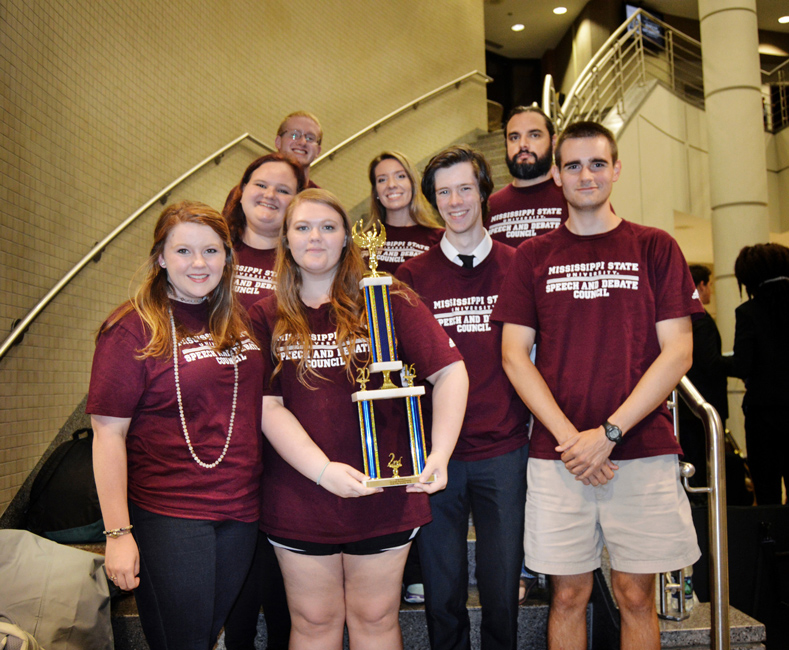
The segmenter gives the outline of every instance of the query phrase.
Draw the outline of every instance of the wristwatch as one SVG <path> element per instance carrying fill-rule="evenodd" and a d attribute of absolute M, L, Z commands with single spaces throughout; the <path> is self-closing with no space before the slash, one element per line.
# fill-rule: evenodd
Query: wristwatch
<path fill-rule="evenodd" d="M 606 421 L 603 426 L 604 426 L 605 434 L 608 439 L 618 445 L 623 439 L 623 435 L 621 429 L 617 426 Z"/>

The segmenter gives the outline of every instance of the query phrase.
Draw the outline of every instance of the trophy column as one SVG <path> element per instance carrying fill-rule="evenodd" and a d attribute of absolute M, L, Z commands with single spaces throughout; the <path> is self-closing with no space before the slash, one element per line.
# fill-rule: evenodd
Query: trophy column
<path fill-rule="evenodd" d="M 361 247 L 368 249 L 370 270 L 360 282 L 360 288 L 364 293 L 370 338 L 370 364 L 358 372 L 357 379 L 361 388 L 352 395 L 352 400 L 358 404 L 364 471 L 370 478 L 363 483 L 367 486 L 386 487 L 417 483 L 425 466 L 426 450 L 420 398 L 425 392 L 424 386 L 414 386 L 416 375 L 414 366 L 404 367 L 397 354 L 395 330 L 389 290 L 393 280 L 390 275 L 378 273 L 376 251 L 385 242 L 385 228 L 381 224 L 379 232 L 374 229 L 365 233 L 358 232 L 358 222 L 353 229 L 354 241 Z M 374 400 L 404 398 L 408 420 L 412 475 L 400 476 L 399 472 L 403 461 L 390 452 L 388 466 L 392 471 L 392 477 L 382 477 L 381 471 L 373 405 Z M 381 388 L 376 390 L 366 390 L 372 373 L 380 373 L 384 376 Z M 391 380 L 391 371 L 400 371 L 406 386 L 398 387 Z"/>

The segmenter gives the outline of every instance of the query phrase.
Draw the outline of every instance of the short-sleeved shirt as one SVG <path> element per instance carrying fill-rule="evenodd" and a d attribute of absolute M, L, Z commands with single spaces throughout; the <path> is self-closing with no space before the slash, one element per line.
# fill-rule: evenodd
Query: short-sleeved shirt
<path fill-rule="evenodd" d="M 258 494 L 261 469 L 261 419 L 263 361 L 259 346 L 247 336 L 243 340 L 243 349 L 238 356 L 238 391 L 232 435 L 225 458 L 211 470 L 199 466 L 190 454 L 180 419 L 172 358 L 136 358 L 149 341 L 149 333 L 138 314 L 134 310 L 99 336 L 94 357 L 86 411 L 91 414 L 131 419 L 126 441 L 128 476 L 128 497 L 138 506 L 155 513 L 174 517 L 194 519 L 254 521 L 258 520 Z M 171 301 L 175 321 L 194 334 L 180 341 L 178 354 L 179 380 L 185 419 L 192 446 L 199 459 L 209 465 L 219 457 L 225 445 L 233 406 L 234 377 L 233 354 L 229 352 L 218 354 L 212 349 L 213 339 L 207 331 L 208 315 L 207 301 L 195 306 Z"/>
<path fill-rule="evenodd" d="M 491 319 L 536 329 L 537 367 L 561 409 L 579 431 L 599 427 L 626 399 L 660 352 L 655 325 L 660 321 L 699 314 L 703 311 L 684 258 L 676 242 L 664 231 L 624 221 L 610 232 L 589 236 L 577 236 L 564 227 L 519 246 Z M 682 453 L 674 435 L 672 419 L 664 402 L 626 434 L 610 455 L 613 460 Z M 555 439 L 542 423 L 535 421 L 530 446 L 531 457 L 559 460 Z"/>
<path fill-rule="evenodd" d="M 470 269 L 453 263 L 439 246 L 401 266 L 396 277 L 412 286 L 463 354 L 470 380 L 468 403 L 461 433 L 452 457 L 456 460 L 469 461 L 482 460 L 506 454 L 527 444 L 529 414 L 503 370 L 501 359 L 502 324 L 489 319 L 516 249 L 493 241 L 493 248 L 481 263 Z"/>
<path fill-rule="evenodd" d="M 365 497 L 344 499 L 332 494 L 295 470 L 265 442 L 261 529 L 270 534 L 287 538 L 320 543 L 345 543 L 403 531 L 425 524 L 431 519 L 427 495 L 406 492 L 404 487 L 387 488 L 381 493 Z M 312 354 L 310 363 L 324 379 L 309 379 L 315 389 L 311 390 L 298 380 L 296 363 L 301 356 L 301 348 L 288 350 L 281 370 L 270 383 L 273 367 L 270 348 L 277 307 L 276 296 L 271 296 L 253 306 L 251 315 L 256 334 L 268 364 L 265 379 L 265 394 L 282 397 L 284 406 L 290 410 L 313 440 L 332 461 L 343 462 L 363 471 L 362 440 L 357 403 L 352 402 L 352 395 L 360 387 L 349 379 L 336 342 L 336 330 L 330 305 L 306 309 L 312 335 Z M 416 364 L 417 382 L 462 358 L 423 304 L 414 297 L 408 298 L 394 294 L 392 302 L 399 357 L 403 362 Z M 382 476 L 392 476 L 387 467 L 391 454 L 403 461 L 401 476 L 412 474 L 405 399 L 373 401 Z M 367 361 L 369 348 L 368 339 L 360 339 L 353 342 L 362 364 Z M 367 390 L 380 388 L 381 374 L 373 374 Z"/>
<path fill-rule="evenodd" d="M 242 305 L 247 311 L 257 301 L 274 292 L 276 284 L 275 266 L 277 249 L 260 249 L 254 248 L 240 241 L 234 248 L 236 259 L 233 289 Z"/>
<path fill-rule="evenodd" d="M 386 241 L 378 255 L 378 271 L 394 274 L 399 266 L 406 261 L 424 253 L 440 241 L 443 234 L 443 228 L 431 228 L 421 225 L 405 226 L 396 226 L 385 224 Z M 367 251 L 363 252 L 366 262 L 367 256 Z"/>
<path fill-rule="evenodd" d="M 568 217 L 567 204 L 561 189 L 550 179 L 529 187 L 516 187 L 510 184 L 492 195 L 489 200 L 488 229 L 493 239 L 514 247 L 528 239 L 557 229 Z"/>

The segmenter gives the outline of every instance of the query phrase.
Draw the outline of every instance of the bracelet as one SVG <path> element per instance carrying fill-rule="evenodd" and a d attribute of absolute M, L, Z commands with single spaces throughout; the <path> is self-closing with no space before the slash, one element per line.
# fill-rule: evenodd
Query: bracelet
<path fill-rule="evenodd" d="M 125 527 L 109 530 L 102 531 L 106 537 L 117 538 L 124 535 L 129 534 L 134 525 L 130 525 Z"/>
<path fill-rule="evenodd" d="M 319 474 L 317 479 L 316 481 L 316 485 L 320 486 L 320 482 L 323 475 L 326 469 L 330 463 L 332 461 L 327 461 L 326 463 Z"/>

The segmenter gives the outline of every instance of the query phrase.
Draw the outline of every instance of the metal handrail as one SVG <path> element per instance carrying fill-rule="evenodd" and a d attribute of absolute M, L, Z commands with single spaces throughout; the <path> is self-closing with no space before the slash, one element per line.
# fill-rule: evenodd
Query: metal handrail
<path fill-rule="evenodd" d="M 333 160 L 337 153 L 365 135 L 375 131 L 383 125 L 403 113 L 411 109 L 417 109 L 419 104 L 438 95 L 452 87 L 459 88 L 463 82 L 467 81 L 473 77 L 478 76 L 484 79 L 486 84 L 494 80 L 491 77 L 477 70 L 472 71 L 429 92 L 406 104 L 395 110 L 351 136 L 317 158 L 312 164 L 313 167 L 318 165 L 326 159 Z"/>
<path fill-rule="evenodd" d="M 0 346 L 0 360 L 15 344 L 19 342 L 32 322 L 74 277 L 93 260 L 119 235 L 148 209 L 158 201 L 166 202 L 167 198 L 173 189 L 211 162 L 219 163 L 226 152 L 247 139 L 272 153 L 276 149 L 246 132 L 210 155 L 156 194 L 128 217 L 108 235 L 94 246 L 21 320 L 16 321 L 12 330 Z M 432 98 L 453 86 L 457 88 L 464 82 L 475 76 L 483 77 L 487 83 L 494 79 L 476 70 L 474 70 L 425 94 L 383 117 L 344 141 L 314 161 L 313 166 L 327 158 L 333 159 L 337 152 L 363 136 L 410 109 L 416 109 L 420 103 Z"/>
<path fill-rule="evenodd" d="M 703 66 L 701 60 L 701 43 L 677 30 L 640 8 L 616 29 L 589 62 L 575 81 L 561 107 L 556 105 L 552 78 L 547 74 L 542 95 L 543 109 L 553 118 L 558 130 L 579 119 L 602 120 L 610 110 L 617 108 L 621 116 L 625 112 L 624 99 L 627 92 L 636 84 L 643 85 L 649 78 L 660 80 L 687 101 L 700 108 L 704 108 Z M 765 111 L 765 129 L 772 134 L 789 125 L 789 93 L 786 78 L 789 58 L 769 71 L 761 70 Z M 663 27 L 664 32 L 664 44 L 646 48 L 641 15 Z M 604 84 L 603 79 L 614 76 L 611 82 Z M 656 56 L 646 56 L 649 51 Z M 623 74 L 630 67 L 632 72 Z"/>
<path fill-rule="evenodd" d="M 653 21 L 661 25 L 666 31 L 670 31 L 674 35 L 678 35 L 698 48 L 702 48 L 700 42 L 679 32 L 666 23 L 642 9 L 638 9 L 632 16 L 625 21 L 615 30 L 589 62 L 572 86 L 565 101 L 564 107 L 570 107 L 580 88 L 587 83 L 592 70 L 601 66 L 604 61 L 612 56 L 614 51 L 614 44 L 629 30 L 631 25 L 636 24 L 639 28 L 634 31 L 642 38 L 640 29 L 641 21 L 639 20 L 642 15 L 648 16 Z M 640 53 L 643 58 L 643 47 L 640 47 Z"/>
<path fill-rule="evenodd" d="M 691 493 L 708 493 L 708 507 L 711 601 L 710 605 L 711 621 L 710 627 L 711 647 L 715 650 L 730 650 L 728 551 L 725 469 L 724 429 L 719 413 L 702 396 L 687 377 L 683 377 L 676 389 L 693 414 L 702 420 L 706 435 L 708 453 L 707 466 L 707 487 L 694 488 L 689 485 L 688 480 L 694 473 L 688 470 L 694 466 L 683 462 L 682 473 L 685 490 Z M 677 408 L 674 409 L 675 427 L 677 422 Z M 673 397 L 674 407 L 677 397 Z"/>
<path fill-rule="evenodd" d="M 17 322 L 9 335 L 0 346 L 0 360 L 7 353 L 24 334 L 31 323 L 73 278 L 96 257 L 119 235 L 148 209 L 158 201 L 166 202 L 167 198 L 173 189 L 193 175 L 212 161 L 218 164 L 226 152 L 247 139 L 273 153 L 274 149 L 249 133 L 245 133 L 219 149 L 161 190 L 130 215 L 109 234 L 91 248 L 89 252 L 42 298 L 38 302 L 23 319 Z"/>
<path fill-rule="evenodd" d="M 543 109 L 555 120 L 558 130 L 577 119 L 601 119 L 607 111 L 615 107 L 624 107 L 625 94 L 633 85 L 646 83 L 649 77 L 665 79 L 677 93 L 689 89 L 695 91 L 703 87 L 700 58 L 701 42 L 679 32 L 666 23 L 640 8 L 615 30 L 588 63 L 573 84 L 561 108 L 548 102 L 548 98 L 555 95 L 552 79 L 547 78 L 543 90 Z M 662 26 L 665 34 L 665 45 L 660 57 L 646 57 L 645 52 L 642 15 Z M 687 99 L 699 104 L 699 99 L 695 93 Z M 602 80 L 609 77 L 610 81 L 604 84 Z"/>

